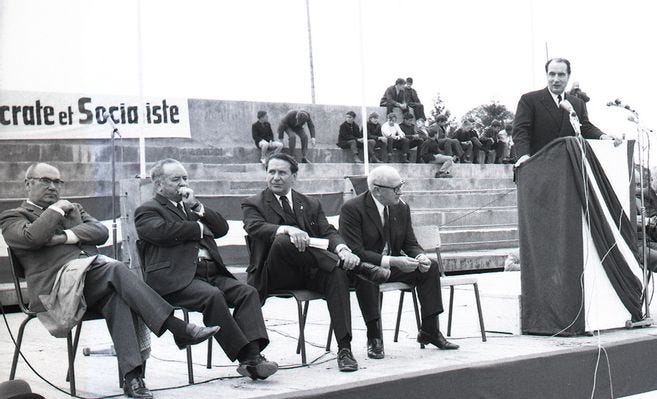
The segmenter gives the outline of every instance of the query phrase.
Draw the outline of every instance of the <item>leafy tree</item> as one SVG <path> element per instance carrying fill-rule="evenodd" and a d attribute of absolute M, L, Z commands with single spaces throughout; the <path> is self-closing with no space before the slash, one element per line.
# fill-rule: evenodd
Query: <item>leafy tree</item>
<path fill-rule="evenodd" d="M 447 121 L 451 123 L 454 121 L 454 117 L 451 116 L 451 113 L 447 107 L 443 99 L 441 98 L 440 93 L 437 93 L 435 98 L 433 100 L 433 107 L 431 110 L 431 114 L 428 118 L 429 125 L 435 123 L 436 119 L 439 115 L 444 115 L 447 119 Z"/>
<path fill-rule="evenodd" d="M 479 105 L 466 113 L 461 119 L 461 121 L 468 119 L 475 119 L 475 128 L 480 130 L 489 126 L 493 120 L 497 120 L 503 123 L 514 119 L 514 114 L 508 110 L 505 106 L 493 100 L 491 103 Z"/>

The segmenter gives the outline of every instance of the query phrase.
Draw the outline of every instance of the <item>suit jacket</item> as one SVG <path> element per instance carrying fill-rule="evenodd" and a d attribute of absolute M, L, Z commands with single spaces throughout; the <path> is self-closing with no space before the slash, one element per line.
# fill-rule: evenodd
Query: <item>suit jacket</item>
<path fill-rule="evenodd" d="M 339 223 L 339 232 L 353 252 L 364 262 L 368 262 L 377 265 L 381 265 L 382 253 L 385 246 L 385 241 L 382 222 L 378 210 L 370 192 L 367 191 L 345 202 L 341 209 Z M 419 245 L 413 231 L 409 206 L 405 202 L 401 202 L 388 208 L 391 226 L 390 249 L 390 255 L 399 257 L 403 253 L 410 257 L 415 257 L 424 252 L 423 248 Z"/>
<path fill-rule="evenodd" d="M 68 262 L 78 258 L 97 255 L 98 251 L 96 246 L 108 241 L 108 229 L 85 211 L 80 204 L 74 204 L 75 208 L 64 216 L 52 209 L 42 209 L 24 201 L 19 208 L 7 210 L 0 214 L 0 228 L 6 242 L 16 255 L 24 269 L 26 281 L 29 288 L 29 301 L 31 309 L 38 312 L 45 310 L 38 296 L 49 294 L 53 286 L 58 271 Z M 54 246 L 46 245 L 56 233 L 61 233 L 66 229 L 70 230 L 81 240 L 76 244 L 62 244 Z"/>
<path fill-rule="evenodd" d="M 179 290 L 189 285 L 195 275 L 197 269 L 199 248 L 206 248 L 219 269 L 219 274 L 231 278 L 235 278 L 226 268 L 219 253 L 215 239 L 226 235 L 229 227 L 225 219 L 218 213 L 205 206 L 204 216 L 200 217 L 185 205 L 186 216 L 179 211 L 170 201 L 158 193 L 154 198 L 144 203 L 135 210 L 135 223 L 138 236 L 142 243 L 143 265 L 146 283 L 162 296 Z M 198 220 L 209 228 L 211 236 L 204 234 L 201 239 L 201 229 Z"/>
<path fill-rule="evenodd" d="M 247 269 L 248 277 L 248 283 L 258 289 L 262 296 L 268 292 L 268 280 L 267 269 L 265 265 L 278 228 L 284 224 L 284 212 L 279 202 L 271 190 L 267 188 L 258 194 L 243 200 L 241 205 L 244 219 L 244 227 L 249 237 L 250 263 Z M 325 238 L 329 240 L 329 246 L 328 251 L 333 252 L 339 244 L 345 244 L 335 228 L 327 221 L 319 200 L 304 195 L 293 190 L 292 198 L 294 203 L 293 208 L 299 228 L 307 232 L 310 237 Z"/>
<path fill-rule="evenodd" d="M 402 88 L 398 93 L 394 84 L 386 89 L 380 101 L 380 106 L 384 106 L 391 105 L 397 106 L 397 105 L 405 102 L 406 100 L 404 88 Z"/>
<path fill-rule="evenodd" d="M 566 136 L 575 136 L 575 132 L 569 120 L 568 112 L 557 107 L 547 87 L 543 89 L 523 94 L 519 100 L 513 125 L 513 139 L 517 157 L 524 155 L 532 155 L 554 139 Z M 581 131 L 584 138 L 591 139 L 598 139 L 603 133 L 589 121 L 585 103 L 577 97 L 570 95 L 566 95 L 565 99 L 569 100 L 578 116 L 581 126 Z"/>

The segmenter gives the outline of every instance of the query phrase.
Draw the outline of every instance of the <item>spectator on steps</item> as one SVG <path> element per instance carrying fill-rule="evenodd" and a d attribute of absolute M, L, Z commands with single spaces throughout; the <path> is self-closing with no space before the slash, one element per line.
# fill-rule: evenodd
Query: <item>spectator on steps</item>
<path fill-rule="evenodd" d="M 311 139 L 311 145 L 315 147 L 315 127 L 308 112 L 304 110 L 290 110 L 283 118 L 279 124 L 277 131 L 279 140 L 282 140 L 284 136 L 284 132 L 287 132 L 289 139 L 289 146 L 290 154 L 293 155 L 296 144 L 296 138 L 299 137 L 301 141 L 302 163 L 310 163 L 307 158 L 308 144 L 308 136 L 303 127 L 304 123 L 307 125 Z"/>
<path fill-rule="evenodd" d="M 369 116 L 366 126 L 367 128 L 367 134 L 368 140 L 375 140 L 374 151 L 376 155 L 376 150 L 382 149 L 381 152 L 384 153 L 387 149 L 387 138 L 382 134 L 381 130 L 381 126 L 379 122 L 379 116 L 377 112 L 372 112 Z M 381 162 L 382 157 L 377 159 Z M 362 135 L 362 128 L 361 130 L 361 137 Z"/>
<path fill-rule="evenodd" d="M 514 163 L 515 161 L 512 156 L 512 149 L 513 145 L 512 134 L 512 122 L 508 122 L 504 124 L 504 128 L 498 134 L 498 140 L 505 143 L 504 151 L 502 155 L 502 163 Z"/>
<path fill-rule="evenodd" d="M 268 115 L 266 111 L 260 110 L 257 114 L 257 121 L 252 124 L 252 137 L 256 145 L 261 151 L 260 161 L 264 164 L 267 156 L 270 152 L 277 153 L 281 151 L 283 147 L 283 143 L 277 140 L 275 140 L 271 126 L 268 120 Z"/>
<path fill-rule="evenodd" d="M 482 143 L 489 143 L 489 148 L 495 150 L 495 156 L 494 163 L 501 163 L 503 158 L 506 151 L 506 142 L 499 140 L 499 134 L 502 129 L 502 123 L 498 120 L 493 120 L 488 128 L 485 129 L 481 139 Z"/>
<path fill-rule="evenodd" d="M 454 136 L 459 142 L 464 143 L 470 142 L 472 146 L 472 153 L 473 155 L 471 160 L 473 164 L 474 163 L 479 162 L 478 156 L 479 150 L 487 150 L 479 139 L 479 136 L 477 132 L 474 128 L 474 119 L 466 119 L 462 121 L 462 126 L 455 132 Z"/>
<path fill-rule="evenodd" d="M 418 152 L 418 156 L 423 162 L 441 165 L 435 176 L 437 178 L 451 178 L 450 170 L 453 164 L 453 156 L 447 155 L 442 151 L 440 149 L 438 141 L 438 137 L 436 131 L 429 131 L 429 138 L 423 142 Z"/>
<path fill-rule="evenodd" d="M 401 151 L 401 163 L 408 163 L 410 157 L 409 140 L 396 122 L 397 116 L 392 112 L 387 115 L 387 122 L 381 126 L 381 131 L 383 135 L 387 140 L 387 162 L 392 162 L 392 153 L 393 147 Z"/>
<path fill-rule="evenodd" d="M 355 112 L 349 110 L 345 115 L 345 121 L 340 125 L 337 146 L 343 149 L 350 149 L 352 153 L 354 163 L 362 163 L 358 156 L 358 149 L 363 147 L 363 138 L 358 125 L 354 120 L 356 116 Z M 374 152 L 375 140 L 368 138 L 367 145 L 370 162 L 378 163 L 379 161 Z"/>
<path fill-rule="evenodd" d="M 404 89 L 405 97 L 405 101 L 408 106 L 413 109 L 413 113 L 416 119 L 420 119 L 424 120 L 426 119 L 424 111 L 424 107 L 419 98 L 416 90 L 412 88 L 413 82 L 413 78 L 408 76 Z"/>
<path fill-rule="evenodd" d="M 413 115 L 409 113 L 405 113 L 403 118 L 404 118 L 403 122 L 400 126 L 406 137 L 409 141 L 409 149 L 415 148 L 419 149 L 422 143 L 426 140 L 427 136 L 422 134 L 421 132 L 416 131 L 416 127 Z M 417 152 L 416 157 L 416 163 L 422 162 L 419 156 L 419 152 Z"/>
<path fill-rule="evenodd" d="M 401 78 L 398 78 L 395 83 L 395 84 L 387 88 L 383 96 L 380 101 L 380 106 L 386 106 L 386 113 L 389 114 L 393 111 L 394 108 L 400 108 L 402 113 L 407 112 L 409 108 L 405 101 L 406 101 L 404 89 L 405 84 L 405 80 Z"/>
<path fill-rule="evenodd" d="M 436 132 L 437 141 L 441 150 L 445 155 L 454 156 L 454 162 L 464 162 L 471 157 L 471 152 L 472 146 L 470 142 L 467 142 L 464 149 L 462 144 L 456 139 L 447 137 L 447 130 L 448 125 L 447 118 L 443 115 L 436 116 L 436 123 L 430 126 L 429 132 L 433 131 Z"/>

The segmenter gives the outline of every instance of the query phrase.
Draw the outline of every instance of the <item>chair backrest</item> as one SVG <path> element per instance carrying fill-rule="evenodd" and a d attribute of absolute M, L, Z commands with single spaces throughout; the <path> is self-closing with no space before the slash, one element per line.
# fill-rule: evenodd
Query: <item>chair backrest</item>
<path fill-rule="evenodd" d="M 25 304 L 20 284 L 21 280 L 25 278 L 25 272 L 23 267 L 13 251 L 8 247 L 7 249 L 10 266 L 12 274 L 12 278 L 14 286 L 18 304 L 22 312 L 29 315 L 36 315 L 36 312 L 31 311 Z"/>

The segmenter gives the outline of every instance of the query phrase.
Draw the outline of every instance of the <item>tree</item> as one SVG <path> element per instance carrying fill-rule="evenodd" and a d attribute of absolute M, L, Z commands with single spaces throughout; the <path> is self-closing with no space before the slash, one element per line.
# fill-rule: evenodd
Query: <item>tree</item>
<path fill-rule="evenodd" d="M 439 115 L 444 115 L 447 119 L 448 122 L 452 123 L 455 119 L 451 116 L 451 112 L 447 108 L 445 103 L 438 92 L 433 100 L 433 107 L 431 110 L 431 114 L 428 118 L 429 125 L 435 123 L 436 119 Z"/>
<path fill-rule="evenodd" d="M 496 101 L 492 101 L 491 103 L 479 105 L 466 113 L 461 120 L 471 119 L 475 119 L 475 129 L 482 129 L 488 127 L 494 119 L 503 123 L 514 119 L 514 114 L 508 110 L 505 106 Z"/>

